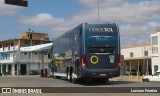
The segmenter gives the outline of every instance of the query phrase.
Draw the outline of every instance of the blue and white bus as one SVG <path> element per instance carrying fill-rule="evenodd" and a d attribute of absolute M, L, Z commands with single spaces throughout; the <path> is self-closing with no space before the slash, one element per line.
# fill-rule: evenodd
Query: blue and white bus
<path fill-rule="evenodd" d="M 69 81 L 75 83 L 77 80 L 82 79 L 100 79 L 104 81 L 108 81 L 108 79 L 114 77 L 118 77 L 120 74 L 120 37 L 119 30 L 118 26 L 114 23 L 110 23 L 100 24 L 99 23 L 95 24 L 83 23 L 71 30 L 62 35 L 56 39 L 53 45 L 53 49 L 52 51 L 53 55 L 53 59 L 52 62 L 54 71 L 53 74 L 54 78 L 66 77 Z"/>

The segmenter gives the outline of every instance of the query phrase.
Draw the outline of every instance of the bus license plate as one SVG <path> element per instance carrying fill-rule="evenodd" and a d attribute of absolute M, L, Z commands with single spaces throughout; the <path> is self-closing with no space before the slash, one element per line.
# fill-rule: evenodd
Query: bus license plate
<path fill-rule="evenodd" d="M 106 74 L 100 74 L 100 76 L 106 76 Z"/>

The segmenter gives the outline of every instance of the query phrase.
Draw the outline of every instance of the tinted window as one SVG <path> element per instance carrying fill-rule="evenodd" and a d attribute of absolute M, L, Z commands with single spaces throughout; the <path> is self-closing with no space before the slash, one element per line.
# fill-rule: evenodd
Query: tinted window
<path fill-rule="evenodd" d="M 89 47 L 88 50 L 90 53 L 114 53 L 115 52 L 115 48 L 113 47 Z"/>

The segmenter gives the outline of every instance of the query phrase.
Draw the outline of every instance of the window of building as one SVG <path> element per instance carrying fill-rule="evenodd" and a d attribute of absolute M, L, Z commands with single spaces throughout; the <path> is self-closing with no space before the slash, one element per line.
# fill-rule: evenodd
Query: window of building
<path fill-rule="evenodd" d="M 158 43 L 158 38 L 159 37 L 156 36 L 152 37 L 152 43 L 153 45 L 157 45 Z"/>
<path fill-rule="evenodd" d="M 34 45 L 38 45 L 37 41 L 35 44 L 34 42 Z"/>
<path fill-rule="evenodd" d="M 4 53 L 0 56 L 2 56 L 2 60 L 9 60 L 10 58 L 10 54 Z"/>
<path fill-rule="evenodd" d="M 158 53 L 158 47 L 152 47 L 152 51 L 153 55 L 154 53 Z"/>
<path fill-rule="evenodd" d="M 3 52 L 2 55 L 2 60 L 6 59 L 5 58 Z"/>
<path fill-rule="evenodd" d="M 24 44 L 28 44 L 28 42 L 24 42 Z"/>
<path fill-rule="evenodd" d="M 0 48 L 2 48 L 2 45 L 0 43 Z"/>
<path fill-rule="evenodd" d="M 158 71 L 158 65 L 154 65 L 154 72 Z"/>
<path fill-rule="evenodd" d="M 34 55 L 38 55 L 37 51 L 36 53 L 35 51 Z"/>
<path fill-rule="evenodd" d="M 148 56 L 148 51 L 144 51 L 144 56 Z"/>
<path fill-rule="evenodd" d="M 27 55 L 27 52 L 24 52 L 24 55 Z"/>
<path fill-rule="evenodd" d="M 130 52 L 130 57 L 133 57 L 134 56 L 133 52 Z"/>
<path fill-rule="evenodd" d="M 29 52 L 29 57 L 30 61 L 32 58 L 32 54 L 33 53 Z"/>
<path fill-rule="evenodd" d="M 10 54 L 8 52 L 7 56 L 7 60 L 11 59 L 10 58 Z"/>

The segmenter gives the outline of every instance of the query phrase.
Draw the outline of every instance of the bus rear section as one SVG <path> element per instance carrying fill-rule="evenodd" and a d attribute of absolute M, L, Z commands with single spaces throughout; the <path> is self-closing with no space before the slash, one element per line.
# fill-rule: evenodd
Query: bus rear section
<path fill-rule="evenodd" d="M 115 24 L 84 24 L 82 30 L 83 28 L 83 44 L 82 64 L 81 77 L 83 78 L 87 78 L 96 79 L 103 78 L 107 80 L 110 78 L 114 77 L 118 77 L 120 74 L 120 39 L 118 26 Z"/>

